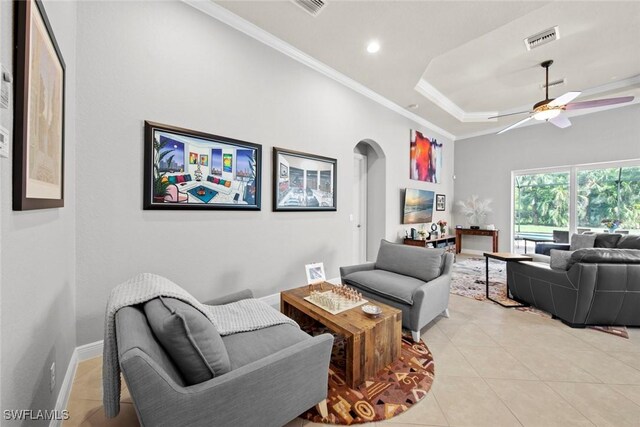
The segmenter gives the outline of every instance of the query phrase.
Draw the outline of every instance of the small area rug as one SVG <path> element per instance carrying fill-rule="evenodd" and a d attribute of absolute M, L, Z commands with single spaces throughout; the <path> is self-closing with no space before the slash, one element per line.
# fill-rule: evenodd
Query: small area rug
<path fill-rule="evenodd" d="M 370 379 L 356 389 L 352 389 L 345 384 L 345 339 L 334 334 L 334 342 L 329 369 L 328 395 L 327 399 L 329 418 L 324 421 L 314 407 L 300 417 L 316 422 L 347 425 L 386 420 L 400 414 L 425 397 L 431 387 L 434 377 L 434 363 L 432 355 L 424 342 L 414 343 L 410 335 L 403 332 L 403 336 L 400 359 L 380 371 L 375 378 Z M 313 335 L 330 331 L 324 328 L 314 327 L 312 331 L 302 326 Z"/>
<path fill-rule="evenodd" d="M 477 299 L 475 300 L 486 301 L 485 270 L 485 258 L 459 258 L 453 265 L 451 288 L 451 293 L 462 296 Z M 506 294 L 506 263 L 491 259 L 489 261 L 489 291 L 490 297 L 506 304 L 512 304 L 516 305 L 517 303 L 508 298 Z M 589 328 L 625 338 L 629 338 L 628 332 L 626 327 L 609 326 L 593 326 Z M 552 316 L 548 313 L 533 307 L 518 307 L 517 310 L 524 311 L 547 317 Z"/>

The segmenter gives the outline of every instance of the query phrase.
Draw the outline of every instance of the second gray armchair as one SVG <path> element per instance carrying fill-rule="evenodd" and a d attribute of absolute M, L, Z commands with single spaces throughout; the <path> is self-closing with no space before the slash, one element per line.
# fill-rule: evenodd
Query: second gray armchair
<path fill-rule="evenodd" d="M 452 267 L 454 256 L 441 249 L 429 249 L 397 244 L 382 240 L 376 261 L 353 266 L 341 267 L 340 271 L 342 283 L 358 289 L 365 297 L 380 301 L 402 310 L 402 325 L 411 331 L 413 340 L 417 342 L 420 338 L 420 330 L 438 316 L 442 314 L 448 317 L 448 307 Z"/>

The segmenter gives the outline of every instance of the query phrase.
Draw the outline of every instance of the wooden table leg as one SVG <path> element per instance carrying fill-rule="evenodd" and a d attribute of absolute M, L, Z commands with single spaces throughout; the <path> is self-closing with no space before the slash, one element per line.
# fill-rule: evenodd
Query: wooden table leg
<path fill-rule="evenodd" d="M 350 388 L 355 388 L 364 381 L 363 374 L 363 356 L 361 345 L 362 347 L 362 337 L 358 334 L 346 337 L 346 354 L 345 381 Z"/>
<path fill-rule="evenodd" d="M 457 230 L 456 231 L 455 245 L 456 247 L 456 254 L 462 253 L 461 252 L 461 241 L 462 235 L 461 231 Z"/>

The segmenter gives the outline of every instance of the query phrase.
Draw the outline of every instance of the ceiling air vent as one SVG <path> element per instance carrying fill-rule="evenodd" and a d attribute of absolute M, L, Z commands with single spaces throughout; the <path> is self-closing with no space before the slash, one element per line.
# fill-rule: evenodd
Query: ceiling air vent
<path fill-rule="evenodd" d="M 326 2 L 322 0 L 290 0 L 295 4 L 302 8 L 304 10 L 311 15 L 315 17 L 325 8 Z"/>
<path fill-rule="evenodd" d="M 560 27 L 556 26 L 551 28 L 524 39 L 525 45 L 528 51 L 543 45 L 559 39 L 560 37 L 559 32 L 559 28 Z"/>
<path fill-rule="evenodd" d="M 548 86 L 549 88 L 557 86 L 566 84 L 566 80 L 564 78 L 562 79 L 553 81 L 548 83 Z M 540 88 L 544 90 L 546 85 L 541 83 Z"/>

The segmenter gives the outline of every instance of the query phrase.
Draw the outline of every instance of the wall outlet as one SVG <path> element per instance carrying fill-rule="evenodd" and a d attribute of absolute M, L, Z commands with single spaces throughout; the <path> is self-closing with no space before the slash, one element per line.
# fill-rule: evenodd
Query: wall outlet
<path fill-rule="evenodd" d="M 50 370 L 50 391 L 53 391 L 55 387 L 56 377 L 55 372 L 55 363 L 54 361 L 51 365 Z"/>

